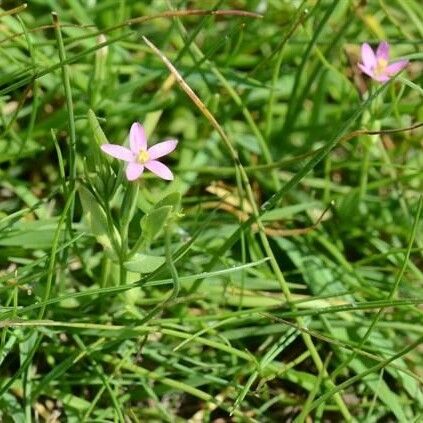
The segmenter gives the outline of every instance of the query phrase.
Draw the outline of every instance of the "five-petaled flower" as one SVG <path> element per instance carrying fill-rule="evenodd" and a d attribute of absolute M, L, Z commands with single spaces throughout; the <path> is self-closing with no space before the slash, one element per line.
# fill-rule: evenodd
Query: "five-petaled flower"
<path fill-rule="evenodd" d="M 169 140 L 156 144 L 147 149 L 147 140 L 144 128 L 139 122 L 134 122 L 131 127 L 129 137 L 130 148 L 129 149 L 120 145 L 112 144 L 105 144 L 101 145 L 102 151 L 113 157 L 127 162 L 126 172 L 126 176 L 129 181 L 133 181 L 139 178 L 142 174 L 145 168 L 146 168 L 161 178 L 167 180 L 173 180 L 173 175 L 169 168 L 159 161 L 157 159 L 170 153 L 176 148 L 178 141 L 174 140 Z"/>
<path fill-rule="evenodd" d="M 387 42 L 384 41 L 379 44 L 375 54 L 369 44 L 363 43 L 361 47 L 361 57 L 362 63 L 357 64 L 362 72 L 366 74 L 376 81 L 384 83 L 388 81 L 393 76 L 405 68 L 409 62 L 406 60 L 399 60 L 389 64 L 389 53 L 390 47 Z"/>

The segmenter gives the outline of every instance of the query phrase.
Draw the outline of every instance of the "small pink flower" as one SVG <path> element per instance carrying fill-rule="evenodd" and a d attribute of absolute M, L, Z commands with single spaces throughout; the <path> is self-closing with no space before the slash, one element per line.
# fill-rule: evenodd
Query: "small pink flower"
<path fill-rule="evenodd" d="M 389 51 L 390 47 L 387 42 L 384 41 L 379 44 L 375 54 L 369 44 L 363 43 L 361 47 L 361 57 L 362 63 L 357 63 L 362 72 L 366 74 L 376 81 L 383 83 L 389 81 L 390 78 L 405 68 L 409 64 L 408 60 L 400 60 L 389 64 Z"/>
<path fill-rule="evenodd" d="M 124 161 L 128 163 L 126 169 L 126 176 L 129 181 L 133 181 L 139 178 L 142 174 L 145 168 L 146 168 L 161 178 L 167 180 L 173 180 L 173 175 L 170 169 L 162 163 L 156 160 L 170 153 L 176 148 L 178 141 L 174 140 L 169 140 L 156 144 L 147 149 L 147 140 L 144 128 L 139 122 L 134 122 L 131 127 L 129 137 L 130 148 L 129 149 L 120 145 L 112 144 L 105 144 L 101 145 L 102 151 L 113 157 Z"/>

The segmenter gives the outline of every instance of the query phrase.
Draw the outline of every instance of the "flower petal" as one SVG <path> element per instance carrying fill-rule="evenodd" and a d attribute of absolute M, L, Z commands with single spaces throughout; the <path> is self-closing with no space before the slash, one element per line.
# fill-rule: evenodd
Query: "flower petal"
<path fill-rule="evenodd" d="M 135 162 L 132 162 L 127 165 L 126 172 L 126 176 L 129 181 L 132 181 L 137 179 L 140 177 L 144 170 L 144 166 L 140 164 Z"/>
<path fill-rule="evenodd" d="M 364 66 L 368 68 L 368 69 L 373 68 L 376 64 L 376 58 L 374 53 L 372 49 L 369 44 L 365 43 L 363 43 L 361 49 L 362 63 L 363 61 Z"/>
<path fill-rule="evenodd" d="M 113 157 L 124 161 L 131 162 L 134 160 L 134 155 L 131 150 L 125 147 L 119 145 L 113 144 L 104 144 L 100 147 L 103 152 Z"/>
<path fill-rule="evenodd" d="M 372 69 L 367 68 L 367 67 L 360 63 L 358 63 L 358 67 L 359 67 L 361 71 L 367 75 L 372 78 L 374 77 L 374 73 L 373 73 Z"/>
<path fill-rule="evenodd" d="M 131 127 L 129 136 L 130 146 L 131 151 L 136 155 L 142 150 L 147 150 L 147 140 L 144 128 L 139 122 L 134 122 Z"/>
<path fill-rule="evenodd" d="M 173 180 L 173 175 L 169 168 L 167 166 L 160 162 L 155 160 L 148 161 L 150 162 L 145 163 L 145 167 L 149 170 L 154 173 L 161 178 L 167 180 Z"/>
<path fill-rule="evenodd" d="M 376 52 L 376 59 L 382 59 L 388 61 L 389 59 L 389 52 L 390 48 L 389 44 L 385 41 L 384 41 L 379 44 L 379 45 Z"/>
<path fill-rule="evenodd" d="M 387 75 L 392 76 L 396 74 L 402 70 L 408 65 L 409 61 L 407 60 L 400 60 L 390 64 L 386 67 L 385 71 Z"/>
<path fill-rule="evenodd" d="M 176 147 L 179 141 L 175 140 L 168 140 L 163 142 L 162 142 L 152 146 L 152 147 L 148 149 L 148 153 L 150 160 L 154 160 L 161 157 L 166 155 L 173 151 Z"/>
<path fill-rule="evenodd" d="M 390 80 L 390 76 L 389 76 L 385 73 L 378 75 L 373 77 L 373 79 L 379 82 L 384 83 Z"/>

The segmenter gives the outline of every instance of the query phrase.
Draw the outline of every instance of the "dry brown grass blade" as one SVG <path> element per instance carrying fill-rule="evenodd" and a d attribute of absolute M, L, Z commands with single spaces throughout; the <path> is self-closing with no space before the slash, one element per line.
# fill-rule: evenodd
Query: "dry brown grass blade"
<path fill-rule="evenodd" d="M 1 12 L 0 13 L 0 18 L 11 15 L 20 13 L 21 12 L 27 8 L 27 3 L 23 3 L 23 4 L 11 9 Z"/>

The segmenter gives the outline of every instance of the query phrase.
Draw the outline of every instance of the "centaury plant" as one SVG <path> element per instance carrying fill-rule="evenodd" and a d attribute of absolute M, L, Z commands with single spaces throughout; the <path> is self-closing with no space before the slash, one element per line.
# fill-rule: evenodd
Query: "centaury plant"
<path fill-rule="evenodd" d="M 289 0 L 190 1 L 35 0 L 26 4 L 6 0 L 0 7 L 0 422 L 26 422 L 416 422 L 422 419 L 423 263 L 422 213 L 423 203 L 422 8 L 418 1 Z"/>

